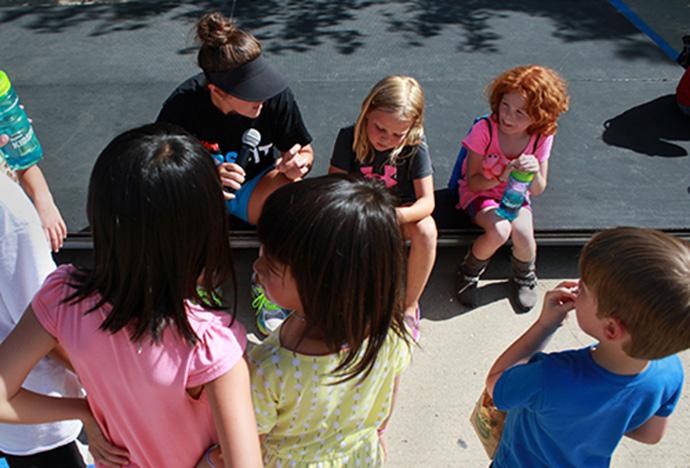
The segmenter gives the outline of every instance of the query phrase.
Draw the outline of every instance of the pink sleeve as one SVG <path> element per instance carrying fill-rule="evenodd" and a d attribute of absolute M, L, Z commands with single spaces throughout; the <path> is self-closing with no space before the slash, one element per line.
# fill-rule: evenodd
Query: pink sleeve
<path fill-rule="evenodd" d="M 58 329 L 58 312 L 63 306 L 62 302 L 71 290 L 67 284 L 69 280 L 70 272 L 73 267 L 65 265 L 62 265 L 53 272 L 48 275 L 40 289 L 35 295 L 32 301 L 31 305 L 35 315 L 45 330 L 54 337 L 57 337 Z"/>
<path fill-rule="evenodd" d="M 537 147 L 535 152 L 535 156 L 539 162 L 542 162 L 548 160 L 550 156 L 551 150 L 553 144 L 554 136 L 550 135 L 543 138 L 541 138 L 537 145 Z"/>
<path fill-rule="evenodd" d="M 188 369 L 188 376 L 187 387 L 194 387 L 208 383 L 226 373 L 243 357 L 246 340 L 243 326 L 236 320 L 231 327 L 227 326 L 229 315 L 226 320 L 216 315 L 216 319 L 212 320 L 202 333 L 198 333 L 199 339 L 192 354 Z"/>
<path fill-rule="evenodd" d="M 490 142 L 490 135 L 488 127 L 489 123 L 486 119 L 482 119 L 473 126 L 467 136 L 462 140 L 462 144 L 469 150 L 480 155 L 484 155 Z"/>

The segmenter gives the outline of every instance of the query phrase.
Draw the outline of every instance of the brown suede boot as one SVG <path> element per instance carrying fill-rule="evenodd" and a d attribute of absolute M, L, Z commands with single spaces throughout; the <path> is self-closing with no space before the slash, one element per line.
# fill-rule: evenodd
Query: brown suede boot
<path fill-rule="evenodd" d="M 457 297 L 460 303 L 468 307 L 476 307 L 478 303 L 478 289 L 477 289 L 479 278 L 486 268 L 490 259 L 482 260 L 475 257 L 470 248 L 458 270 L 457 275 Z"/>
<path fill-rule="evenodd" d="M 524 313 L 528 312 L 535 306 L 537 298 L 536 292 L 537 278 L 535 271 L 535 261 L 522 262 L 511 255 L 511 261 L 513 269 L 513 277 L 511 281 L 511 299 L 516 313 Z"/>

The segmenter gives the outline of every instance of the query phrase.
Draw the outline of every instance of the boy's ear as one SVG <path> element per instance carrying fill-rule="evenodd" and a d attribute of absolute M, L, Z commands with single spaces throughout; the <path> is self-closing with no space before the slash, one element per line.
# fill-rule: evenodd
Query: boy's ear
<path fill-rule="evenodd" d="M 628 335 L 627 329 L 623 323 L 619 319 L 611 317 L 605 318 L 604 327 L 604 335 L 607 340 L 612 341 L 617 341 L 626 338 Z"/>

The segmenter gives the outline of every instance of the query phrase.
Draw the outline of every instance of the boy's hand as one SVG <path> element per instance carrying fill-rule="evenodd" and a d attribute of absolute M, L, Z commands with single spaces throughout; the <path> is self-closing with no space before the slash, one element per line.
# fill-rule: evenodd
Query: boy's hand
<path fill-rule="evenodd" d="M 526 172 L 530 172 L 535 173 L 539 171 L 540 167 L 539 162 L 535 156 L 530 154 L 524 154 L 513 161 L 515 170 Z"/>
<path fill-rule="evenodd" d="M 578 290 L 578 282 L 574 281 L 565 281 L 560 283 L 553 289 L 549 291 L 545 294 L 544 302 L 541 314 L 538 320 L 539 323 L 547 328 L 556 328 L 560 326 L 565 319 L 568 313 L 574 308 Z"/>

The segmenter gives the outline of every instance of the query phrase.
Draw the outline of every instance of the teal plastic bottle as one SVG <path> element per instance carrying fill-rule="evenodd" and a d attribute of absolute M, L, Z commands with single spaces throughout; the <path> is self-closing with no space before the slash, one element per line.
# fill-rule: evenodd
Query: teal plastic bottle
<path fill-rule="evenodd" d="M 0 150 L 9 167 L 15 170 L 25 169 L 37 163 L 43 157 L 43 150 L 37 138 L 25 112 L 20 106 L 18 98 L 6 73 L 0 70 L 0 134 L 7 134 L 11 140 Z"/>
<path fill-rule="evenodd" d="M 497 212 L 498 215 L 509 221 L 513 221 L 517 216 L 519 211 L 523 204 L 530 185 L 534 177 L 534 173 L 530 172 L 516 171 L 512 171 L 509 178 Z"/>

